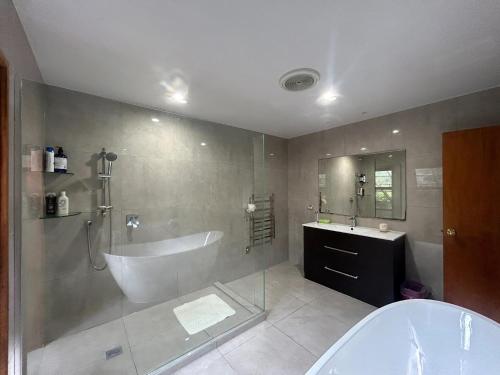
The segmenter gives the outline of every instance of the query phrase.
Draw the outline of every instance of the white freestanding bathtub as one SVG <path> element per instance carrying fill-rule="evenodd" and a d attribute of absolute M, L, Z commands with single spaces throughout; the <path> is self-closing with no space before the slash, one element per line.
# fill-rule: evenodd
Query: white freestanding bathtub
<path fill-rule="evenodd" d="M 197 290 L 208 285 L 214 276 L 214 266 L 218 255 L 219 245 L 224 233 L 220 231 L 209 231 L 177 238 L 141 244 L 126 245 L 123 250 L 123 255 L 103 254 L 114 278 L 127 298 L 134 303 L 143 303 L 167 300 L 176 297 L 181 294 Z"/>
<path fill-rule="evenodd" d="M 320 358 L 307 373 L 307 375 L 462 375 L 500 375 L 500 324 L 469 310 L 451 304 L 428 300 L 408 300 L 388 305 L 373 312 L 353 327 Z"/>

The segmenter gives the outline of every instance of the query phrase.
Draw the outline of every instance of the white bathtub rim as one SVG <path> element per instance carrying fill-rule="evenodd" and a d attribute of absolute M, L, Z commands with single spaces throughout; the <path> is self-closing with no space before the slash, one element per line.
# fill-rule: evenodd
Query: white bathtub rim
<path fill-rule="evenodd" d="M 362 326 L 366 325 L 370 321 L 377 317 L 384 312 L 398 307 L 402 305 L 420 304 L 447 306 L 470 314 L 491 323 L 500 329 L 500 324 L 493 320 L 485 316 L 461 306 L 440 301 L 425 299 L 410 299 L 407 300 L 395 302 L 379 308 L 368 315 L 353 326 L 337 341 L 324 353 L 321 356 L 307 372 L 305 375 L 316 375 L 321 370 L 337 351 L 345 345 L 352 339 Z"/>
<path fill-rule="evenodd" d="M 180 239 L 185 237 L 202 234 L 215 233 L 216 237 L 213 241 L 207 244 L 194 247 L 184 250 L 172 253 L 161 254 L 149 255 L 128 255 L 112 254 L 107 252 L 101 251 L 100 252 L 105 258 L 109 257 L 113 259 L 113 258 L 136 259 L 145 259 L 156 258 L 160 257 L 171 256 L 207 247 L 221 240 L 224 236 L 224 231 L 215 230 L 213 231 L 208 231 L 195 233 L 180 237 L 172 238 L 166 240 L 156 241 L 154 242 L 159 242 L 163 241 Z"/>

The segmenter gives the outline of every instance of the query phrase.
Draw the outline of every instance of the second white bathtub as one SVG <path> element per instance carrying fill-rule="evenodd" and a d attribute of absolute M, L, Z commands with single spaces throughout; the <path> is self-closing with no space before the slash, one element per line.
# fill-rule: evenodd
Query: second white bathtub
<path fill-rule="evenodd" d="M 214 275 L 214 268 L 218 255 L 220 242 L 224 233 L 220 231 L 209 231 L 171 239 L 141 244 L 126 245 L 123 250 L 123 255 L 116 255 L 103 253 L 107 263 L 114 278 L 127 298 L 134 303 L 144 303 L 168 300 L 182 294 L 199 289 L 210 284 Z"/>
<path fill-rule="evenodd" d="M 452 304 L 435 301 L 415 299 L 394 303 L 383 307 L 373 312 L 353 327 L 325 353 L 305 375 L 493 375 L 500 374 L 500 324 L 472 311 Z"/>

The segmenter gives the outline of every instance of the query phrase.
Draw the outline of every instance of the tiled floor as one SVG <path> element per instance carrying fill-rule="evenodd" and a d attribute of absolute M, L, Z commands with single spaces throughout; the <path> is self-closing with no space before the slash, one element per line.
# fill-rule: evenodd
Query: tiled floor
<path fill-rule="evenodd" d="M 267 320 L 241 334 L 179 370 L 176 374 L 243 374 L 303 374 L 316 360 L 319 356 L 357 322 L 372 311 L 374 307 L 305 279 L 297 268 L 287 263 L 282 263 L 266 271 L 266 306 L 269 312 Z M 30 353 L 31 362 L 38 371 L 29 373 L 38 375 L 77 374 L 143 374 L 157 365 L 159 361 L 166 361 L 205 341 L 226 328 L 214 326 L 212 331 L 207 330 L 189 337 L 176 322 L 170 303 L 179 304 L 179 300 L 165 303 L 82 333 L 82 338 L 94 341 L 96 336 L 101 340 L 100 345 L 81 348 L 81 341 L 75 343 L 71 337 L 58 340 L 45 348 L 43 354 L 37 351 Z M 261 280 L 261 275 L 252 275 L 225 285 L 250 301 L 258 300 L 261 296 L 255 294 L 256 286 Z M 116 344 L 123 345 L 124 354 L 110 360 L 88 361 L 93 357 Z M 232 301 L 231 305 L 244 320 L 247 316 L 243 307 Z M 68 355 L 64 364 L 54 360 L 55 353 Z M 68 359 L 77 352 L 78 358 Z M 229 321 L 218 324 L 235 324 Z M 200 296 L 207 291 L 200 291 Z M 178 340 L 172 341 L 174 335 Z"/>
<path fill-rule="evenodd" d="M 372 306 L 305 279 L 297 268 L 286 263 L 270 268 L 266 273 L 266 306 L 269 311 L 268 319 L 219 347 L 213 351 L 181 369 L 178 374 L 216 375 L 223 374 L 268 374 L 272 375 L 287 374 L 304 374 L 324 351 L 336 341 L 351 327 L 376 308 Z M 245 285 L 251 284 L 242 280 L 227 284 L 245 296 Z"/>
<path fill-rule="evenodd" d="M 225 331 L 249 319 L 255 312 L 247 309 L 216 287 L 210 287 L 191 294 L 145 309 L 122 318 L 54 341 L 43 348 L 28 353 L 28 375 L 67 375 L 71 374 L 84 375 L 92 374 L 107 375 L 129 375 L 146 374 L 153 370 L 208 341 Z M 237 312 L 223 321 L 196 334 L 190 336 L 178 321 L 172 309 L 182 304 L 212 293 L 216 294 Z M 105 351 L 122 346 L 123 353 L 109 360 L 105 360 Z"/>

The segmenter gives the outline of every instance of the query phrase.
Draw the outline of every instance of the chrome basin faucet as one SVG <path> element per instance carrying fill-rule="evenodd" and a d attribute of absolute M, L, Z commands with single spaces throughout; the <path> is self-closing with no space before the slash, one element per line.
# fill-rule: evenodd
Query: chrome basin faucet
<path fill-rule="evenodd" d="M 350 217 L 349 216 L 350 223 L 350 227 L 352 228 L 356 227 L 357 223 L 357 220 L 355 215 Z"/>

